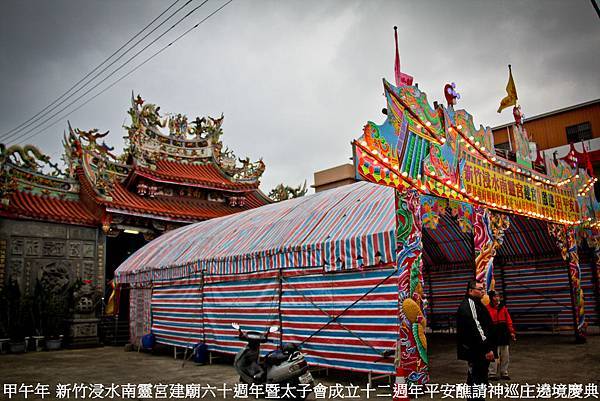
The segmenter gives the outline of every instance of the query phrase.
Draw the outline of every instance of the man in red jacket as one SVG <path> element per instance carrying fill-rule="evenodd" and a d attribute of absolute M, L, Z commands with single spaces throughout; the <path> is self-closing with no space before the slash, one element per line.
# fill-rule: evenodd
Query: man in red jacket
<path fill-rule="evenodd" d="M 492 328 L 493 334 L 493 338 L 497 346 L 497 352 L 498 358 L 494 362 L 490 363 L 488 375 L 488 380 L 498 380 L 498 376 L 502 379 L 509 380 L 508 372 L 509 358 L 509 348 L 510 340 L 516 341 L 516 335 L 509 312 L 505 305 L 500 302 L 500 296 L 493 290 L 488 292 L 490 302 L 486 307 L 490 315 L 493 324 Z"/>

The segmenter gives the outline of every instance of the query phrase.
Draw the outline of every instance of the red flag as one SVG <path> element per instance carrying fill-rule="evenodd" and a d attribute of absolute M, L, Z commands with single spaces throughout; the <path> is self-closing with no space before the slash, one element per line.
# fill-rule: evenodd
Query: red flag
<path fill-rule="evenodd" d="M 396 86 L 400 86 L 401 78 L 400 62 L 398 46 L 397 29 L 396 25 L 395 27 L 394 25 L 394 30 L 395 46 L 396 46 L 395 53 L 395 66 L 394 70 L 395 74 L 395 78 Z"/>
<path fill-rule="evenodd" d="M 398 46 L 397 29 L 394 25 L 394 33 L 396 50 L 395 55 L 395 65 L 394 69 L 396 86 L 407 85 L 412 85 L 413 81 L 413 77 L 409 75 L 402 73 L 400 67 L 400 62 Z"/>

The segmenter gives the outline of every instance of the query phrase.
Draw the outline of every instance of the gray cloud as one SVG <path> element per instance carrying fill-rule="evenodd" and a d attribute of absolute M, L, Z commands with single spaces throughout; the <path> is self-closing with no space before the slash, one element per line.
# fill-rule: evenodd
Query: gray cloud
<path fill-rule="evenodd" d="M 75 127 L 111 130 L 109 142 L 121 148 L 131 89 L 166 112 L 182 112 L 190 116 L 225 114 L 223 142 L 240 156 L 263 157 L 267 165 L 262 187 L 265 192 L 281 181 L 295 185 L 306 179 L 312 184 L 312 172 L 349 161 L 351 140 L 359 136 L 366 121 L 382 122 L 382 76 L 393 82 L 393 26 L 398 25 L 402 70 L 412 75 L 431 100 L 441 100 L 443 84 L 454 80 L 462 97 L 460 105 L 474 115 L 475 124 L 496 125 L 510 121 L 510 113 L 496 114 L 497 103 L 503 96 L 507 78 L 506 64 L 511 63 L 523 111 L 530 116 L 599 97 L 600 31 L 597 17 L 589 1 L 401 1 L 257 1 L 237 0 L 168 50 L 79 111 L 67 117 Z M 15 1 L 4 1 L 0 21 L 0 132 L 7 131 L 37 112 L 89 71 L 167 7 L 168 1 Z M 31 141 L 55 157 L 61 153 L 59 139 L 66 126 L 66 118 Z M 220 5 L 221 1 L 213 0 L 173 32 L 172 39 Z"/>

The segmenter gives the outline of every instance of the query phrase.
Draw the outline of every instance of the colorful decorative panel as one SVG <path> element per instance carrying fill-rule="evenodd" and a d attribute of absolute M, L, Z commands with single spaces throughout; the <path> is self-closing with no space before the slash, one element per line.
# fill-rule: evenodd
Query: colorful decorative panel
<path fill-rule="evenodd" d="M 140 338 L 144 335 L 150 333 L 151 329 L 151 304 L 152 288 L 146 287 L 135 287 L 130 289 L 129 327 L 130 331 L 130 344 L 139 344 Z"/>
<path fill-rule="evenodd" d="M 575 324 L 575 333 L 578 340 L 585 341 L 587 324 L 585 319 L 584 296 L 581 286 L 581 270 L 579 264 L 579 256 L 577 252 L 577 246 L 575 233 L 574 229 L 554 224 L 548 224 L 548 229 L 550 234 L 555 240 L 561 252 L 563 259 L 568 262 L 569 270 L 569 278 L 571 289 L 571 295 L 573 306 L 573 313 Z"/>
<path fill-rule="evenodd" d="M 401 191 L 412 188 L 420 192 L 485 207 L 489 209 L 512 213 L 567 225 L 585 224 L 591 226 L 599 224 L 595 220 L 600 214 L 598 203 L 589 193 L 594 181 L 584 170 L 571 168 L 563 160 L 546 162 L 548 175 L 542 174 L 532 168 L 527 134 L 521 125 L 514 127 L 517 162 L 513 162 L 496 155 L 493 143 L 493 136 L 490 127 L 475 127 L 472 116 L 464 110 L 454 110 L 455 100 L 447 106 L 435 104 L 434 109 L 428 105 L 426 95 L 415 86 L 405 86 L 395 87 L 384 80 L 384 88 L 387 101 L 386 119 L 380 126 L 370 121 L 365 127 L 363 135 L 354 143 L 354 158 L 357 178 L 393 187 Z"/>
<path fill-rule="evenodd" d="M 487 290 L 491 290 L 495 289 L 493 273 L 493 264 L 494 258 L 498 249 L 502 245 L 505 231 L 507 230 L 510 224 L 509 216 L 492 212 L 484 208 L 475 208 L 474 234 L 475 254 L 475 278 L 485 284 Z"/>
<path fill-rule="evenodd" d="M 478 200 L 487 202 L 493 207 L 503 206 L 520 214 L 535 213 L 559 221 L 576 221 L 579 217 L 579 206 L 572 193 L 567 190 L 544 184 L 536 185 L 531 181 L 522 176 L 512 174 L 506 175 L 504 170 L 498 168 L 482 162 L 482 160 L 466 155 L 466 162 L 461 174 L 461 180 L 467 192 L 477 196 Z"/>
<path fill-rule="evenodd" d="M 421 199 L 416 191 L 410 190 L 404 193 L 396 193 L 397 207 L 396 217 L 397 225 L 397 266 L 400 274 L 399 287 L 399 296 L 400 306 L 399 313 L 401 321 L 399 329 L 396 365 L 402 367 L 406 373 L 408 382 L 423 384 L 429 382 L 426 330 L 426 310 L 427 302 L 425 298 L 422 271 L 422 254 L 423 246 L 421 237 L 422 231 Z"/>

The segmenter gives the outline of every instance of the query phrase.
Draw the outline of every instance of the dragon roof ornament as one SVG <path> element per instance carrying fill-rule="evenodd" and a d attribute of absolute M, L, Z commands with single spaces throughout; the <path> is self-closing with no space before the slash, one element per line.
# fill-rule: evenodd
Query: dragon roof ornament
<path fill-rule="evenodd" d="M 123 183 L 134 169 L 138 166 L 156 169 L 156 163 L 160 160 L 201 165 L 213 164 L 223 173 L 223 179 L 234 183 L 257 184 L 265 169 L 265 164 L 261 159 L 253 163 L 247 158 L 239 158 L 227 146 L 223 151 L 222 134 L 223 114 L 219 117 L 198 117 L 189 125 L 187 116 L 180 114 L 161 116 L 159 107 L 144 101 L 139 94 L 136 98 L 132 96 L 132 102 L 128 113 L 131 118 L 131 124 L 126 126 L 128 146 L 119 156 L 105 141 L 109 132 L 101 132 L 97 129 L 84 130 L 72 127 L 70 121 L 62 139 L 63 151 L 61 158 L 65 172 L 32 145 L 15 145 L 8 147 L 0 143 L 0 197 L 6 204 L 15 190 L 21 190 L 38 194 L 76 200 L 79 189 L 78 171 L 83 171 L 97 194 L 106 201 L 110 201 L 116 182 Z"/>
<path fill-rule="evenodd" d="M 131 125 L 123 127 L 128 131 L 128 146 L 126 153 L 134 159 L 136 164 L 144 167 L 155 168 L 157 160 L 164 160 L 196 164 L 215 163 L 235 181 L 247 182 L 252 181 L 258 181 L 265 169 L 264 163 L 260 160 L 253 163 L 248 159 L 237 158 L 233 152 L 227 148 L 223 149 L 223 144 L 221 140 L 223 133 L 222 125 L 224 121 L 224 114 L 217 118 L 208 116 L 204 117 L 197 117 L 190 123 L 186 115 L 180 113 L 161 116 L 159 107 L 154 104 L 148 103 L 139 95 L 134 97 L 133 92 L 131 106 L 128 112 L 131 118 Z"/>
<path fill-rule="evenodd" d="M 57 164 L 51 162 L 50 157 L 42 153 L 34 145 L 14 145 L 7 147 L 0 143 L 0 199 L 3 205 L 8 205 L 11 194 L 18 189 L 41 195 L 57 197 L 66 199 L 75 197 L 78 189 L 78 183 L 71 179 L 61 170 Z"/>

